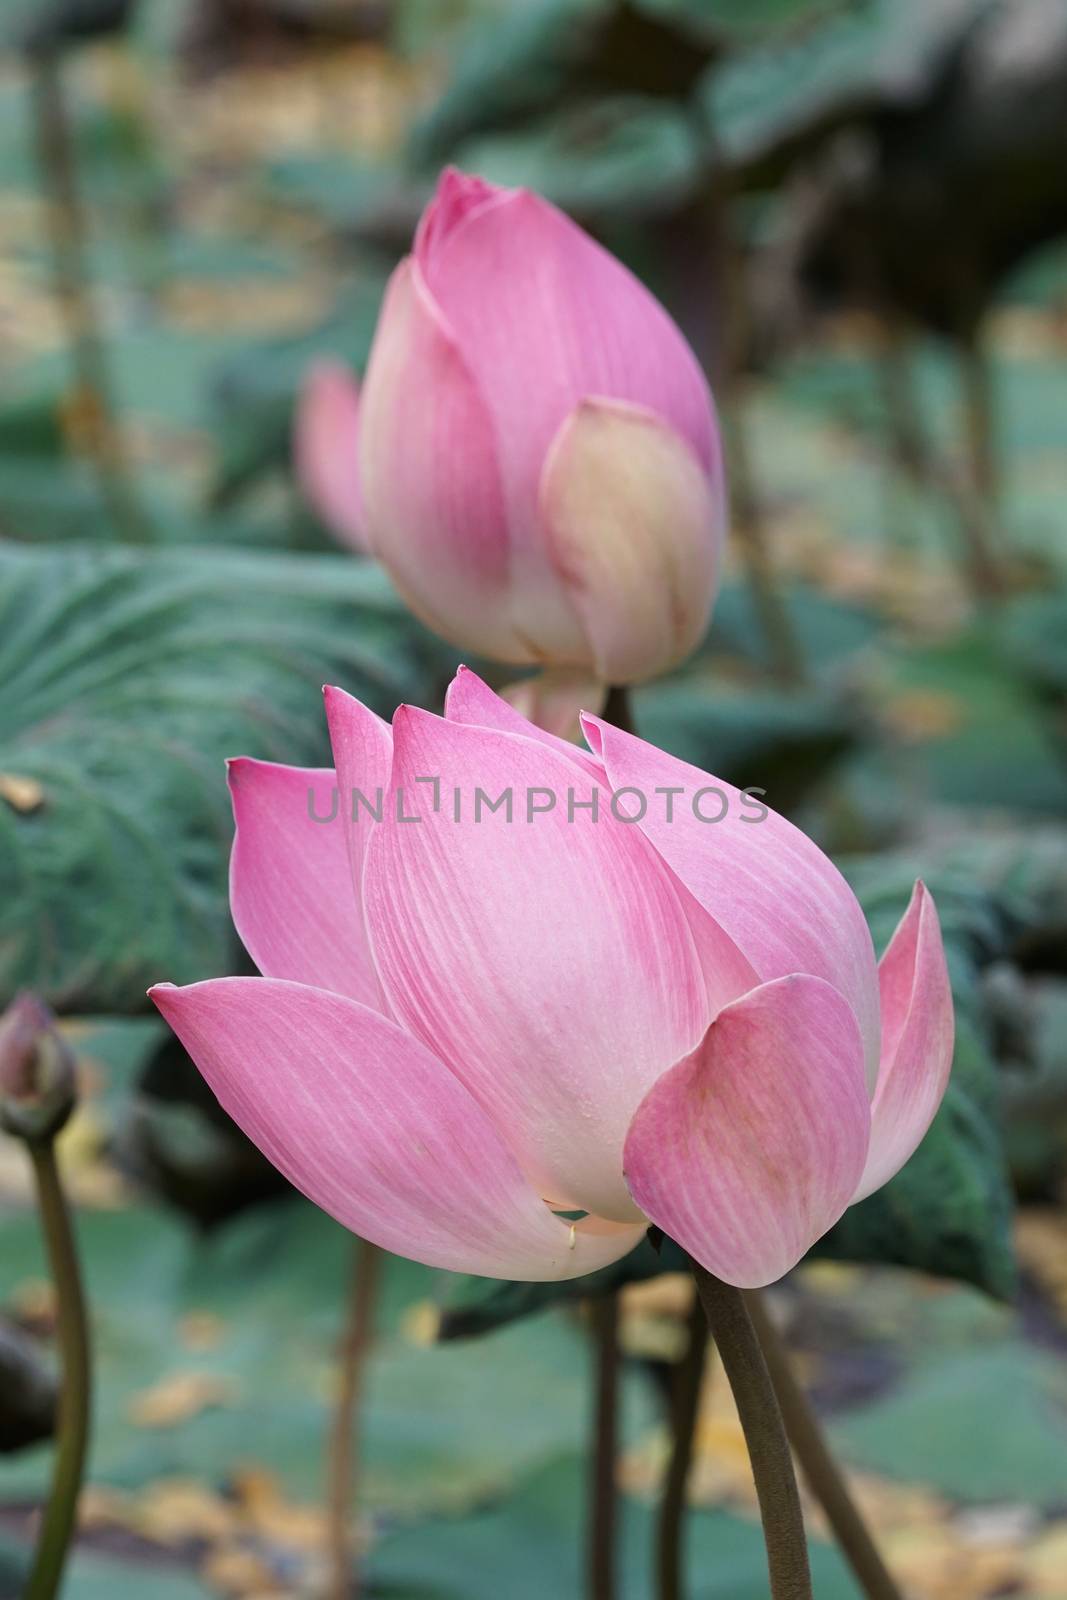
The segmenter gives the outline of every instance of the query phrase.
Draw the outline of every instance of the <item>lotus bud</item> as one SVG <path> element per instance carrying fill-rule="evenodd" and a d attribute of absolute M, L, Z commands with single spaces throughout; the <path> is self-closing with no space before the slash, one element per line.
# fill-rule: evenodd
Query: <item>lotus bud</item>
<path fill-rule="evenodd" d="M 725 512 L 722 457 L 712 397 L 695 357 L 667 312 L 624 266 L 545 199 L 448 170 L 419 224 L 412 252 L 396 269 L 387 289 L 362 389 L 335 367 L 316 367 L 308 378 L 297 421 L 297 461 L 308 495 L 332 529 L 379 558 L 413 611 L 454 644 L 501 661 L 581 671 L 609 684 L 635 682 L 665 672 L 693 650 L 706 628 L 719 578 Z"/>
<path fill-rule="evenodd" d="M 54 1138 L 66 1122 L 75 1102 L 75 1072 L 73 1055 L 59 1033 L 52 1013 L 36 996 L 26 993 L 18 995 L 0 1019 L 0 1125 L 9 1133 L 30 1143 L 44 1143 Z"/>

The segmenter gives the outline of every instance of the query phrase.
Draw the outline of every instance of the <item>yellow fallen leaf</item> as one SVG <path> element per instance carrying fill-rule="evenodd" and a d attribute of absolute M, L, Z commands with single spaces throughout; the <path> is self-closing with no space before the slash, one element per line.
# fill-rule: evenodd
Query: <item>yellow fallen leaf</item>
<path fill-rule="evenodd" d="M 800 1272 L 805 1290 L 832 1297 L 852 1293 L 862 1278 L 862 1269 L 850 1263 L 818 1259 L 804 1262 Z"/>
<path fill-rule="evenodd" d="M 1019 1213 L 1015 1233 L 1016 1246 L 1021 1264 L 1035 1276 L 1063 1314 L 1067 1314 L 1067 1217 L 1060 1208 L 1028 1206 Z"/>
<path fill-rule="evenodd" d="M 1029 1585 L 1035 1594 L 1062 1600 L 1067 1593 L 1067 1524 L 1060 1522 L 1036 1541 L 1028 1554 L 1026 1562 L 1026 1574 Z"/>
<path fill-rule="evenodd" d="M 681 1320 L 687 1318 L 692 1306 L 694 1287 L 692 1278 L 687 1273 L 663 1273 L 648 1280 L 625 1285 L 620 1294 L 620 1305 L 623 1318 L 628 1314 L 671 1317 Z"/>
<path fill-rule="evenodd" d="M 315 1554 L 323 1549 L 327 1536 L 327 1518 L 325 1508 L 288 1500 L 276 1475 L 262 1468 L 250 1466 L 239 1469 L 231 1478 L 235 1501 L 247 1530 L 257 1537 Z"/>
<path fill-rule="evenodd" d="M 116 1210 L 129 1200 L 129 1185 L 107 1157 L 109 1130 L 91 1099 L 81 1101 L 56 1141 L 56 1146 L 61 1172 L 71 1198 L 77 1206 L 97 1210 Z M 78 1081 L 80 1094 L 87 1080 L 79 1060 Z"/>
<path fill-rule="evenodd" d="M 12 773 L 0 772 L 0 797 L 16 812 L 22 814 L 30 814 L 41 808 L 45 802 L 45 791 L 39 782 L 33 778 Z"/>
<path fill-rule="evenodd" d="M 210 1408 L 231 1405 L 236 1401 L 238 1387 L 234 1379 L 202 1372 L 174 1373 L 150 1388 L 132 1397 L 128 1409 L 130 1420 L 138 1427 L 173 1427 Z"/>
<path fill-rule="evenodd" d="M 401 1324 L 401 1331 L 406 1341 L 418 1347 L 429 1347 L 436 1342 L 440 1331 L 441 1315 L 439 1307 L 428 1299 L 411 1304 L 404 1312 Z"/>
<path fill-rule="evenodd" d="M 53 1283 L 47 1279 L 32 1278 L 25 1280 L 14 1286 L 6 1304 L 18 1321 L 36 1332 L 50 1332 L 54 1329 L 56 1310 L 56 1295 Z"/>
<path fill-rule="evenodd" d="M 179 1339 L 188 1350 L 198 1352 L 217 1348 L 225 1336 L 226 1326 L 222 1319 L 213 1313 L 205 1311 L 191 1311 L 181 1318 L 178 1325 Z"/>
<path fill-rule="evenodd" d="M 887 720 L 900 737 L 912 742 L 921 742 L 942 737 L 957 730 L 965 719 L 965 710 L 958 697 L 934 689 L 918 688 L 895 694 L 886 708 Z"/>
<path fill-rule="evenodd" d="M 675 1363 L 681 1359 L 688 1345 L 687 1322 L 691 1310 L 694 1290 L 691 1278 L 684 1273 L 667 1273 L 647 1281 L 628 1285 L 620 1293 L 620 1347 L 629 1357 Z"/>
<path fill-rule="evenodd" d="M 234 1600 L 248 1600 L 252 1595 L 277 1597 L 286 1592 L 262 1556 L 238 1543 L 215 1548 L 206 1559 L 201 1570 L 202 1577 L 209 1587 Z"/>
<path fill-rule="evenodd" d="M 210 1544 L 232 1538 L 238 1530 L 240 1518 L 236 1506 L 208 1487 L 190 1479 L 175 1478 L 158 1480 L 136 1494 L 98 1485 L 87 1485 L 79 1503 L 79 1523 L 84 1529 L 119 1528 L 166 1546 L 181 1546 L 192 1540 Z"/>

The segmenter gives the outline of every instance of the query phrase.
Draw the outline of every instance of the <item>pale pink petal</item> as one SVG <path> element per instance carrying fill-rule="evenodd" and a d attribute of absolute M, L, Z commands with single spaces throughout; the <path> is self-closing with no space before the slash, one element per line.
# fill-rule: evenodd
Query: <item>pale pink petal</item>
<path fill-rule="evenodd" d="M 389 1009 L 382 993 L 373 962 L 362 896 L 362 881 L 367 848 L 373 830 L 384 816 L 388 801 L 393 749 L 391 727 L 355 698 L 335 686 L 323 686 L 323 696 L 335 765 L 338 799 L 338 822 L 347 847 L 347 861 L 341 864 L 350 885 L 357 911 L 369 978 L 374 982 L 373 998 L 367 1001 L 387 1013 Z"/>
<path fill-rule="evenodd" d="M 611 805 L 611 791 L 598 758 L 526 719 L 515 705 L 498 696 L 470 669 L 461 665 L 445 696 L 445 716 L 450 721 L 519 735 L 548 745 L 575 765 L 601 788 L 600 810 Z M 714 1015 L 722 1004 L 751 988 L 759 981 L 754 969 L 714 920 L 707 915 L 681 883 L 674 881 L 681 908 L 689 922 L 706 979 L 708 1018 Z M 578 797 L 588 799 L 592 785 L 578 786 Z M 634 797 L 620 797 L 620 809 L 632 803 Z"/>
<path fill-rule="evenodd" d="M 600 762 L 580 746 L 572 744 L 557 733 L 530 720 L 523 710 L 511 700 L 498 695 L 470 669 L 461 664 L 446 693 L 444 710 L 446 719 L 462 724 L 513 733 L 539 740 L 574 762 L 580 768 L 602 783 L 604 775 Z M 589 707 L 580 704 L 577 715 Z"/>
<path fill-rule="evenodd" d="M 663 674 L 692 652 L 706 629 L 717 584 L 725 517 L 720 486 L 714 488 L 688 441 L 645 406 L 587 396 L 564 421 L 549 450 L 540 482 L 540 517 L 551 560 L 582 619 L 598 677 L 604 682 L 629 683 Z"/>
<path fill-rule="evenodd" d="M 550 669 L 505 686 L 500 697 L 517 710 L 522 717 L 542 730 L 572 744 L 581 738 L 580 715 L 582 711 L 601 712 L 607 699 L 608 685 L 594 677 L 571 669 Z"/>
<path fill-rule="evenodd" d="M 230 906 L 236 928 L 248 952 L 264 976 L 292 980 L 341 993 L 372 1006 L 379 1005 L 379 990 L 349 869 L 338 780 L 333 770 L 297 768 L 240 757 L 227 764 L 236 829 L 230 864 Z"/>
<path fill-rule="evenodd" d="M 419 221 L 414 243 L 414 255 L 424 272 L 433 256 L 449 233 L 471 212 L 506 198 L 510 191 L 474 175 L 466 174 L 450 165 L 441 174 L 435 193 Z"/>
<path fill-rule="evenodd" d="M 438 1059 L 388 1019 L 343 997 L 296 984 L 253 978 L 227 978 L 179 988 L 161 984 L 149 994 L 189 1052 L 226 1111 L 295 1186 L 344 1225 L 385 1249 L 449 1270 L 534 1281 L 576 1277 L 616 1259 L 638 1242 L 643 1228 L 572 1230 L 551 1214 L 528 1185 L 493 1125 L 469 1093 Z"/>
<path fill-rule="evenodd" d="M 764 984 L 724 1009 L 693 1053 L 672 1067 L 651 1089 L 634 1116 L 625 1144 L 624 1165 L 632 1196 L 645 1214 L 710 1272 L 737 1287 L 757 1287 L 776 1281 L 836 1222 L 850 1202 L 867 1151 L 870 1117 L 860 1034 L 850 1006 L 836 990 L 819 979 L 797 974 Z"/>
<path fill-rule="evenodd" d="M 307 497 L 326 526 L 349 544 L 366 553 L 368 545 L 358 463 L 359 411 L 359 387 L 353 375 L 340 362 L 316 361 L 307 374 L 298 399 L 295 426 L 294 449 L 297 472 Z"/>
<path fill-rule="evenodd" d="M 595 394 L 645 405 L 661 416 L 689 441 L 698 460 L 714 480 L 722 474 L 709 388 L 688 345 L 667 312 L 626 268 L 549 202 L 525 190 L 514 190 L 480 198 L 445 228 L 436 227 L 421 260 L 428 288 L 442 309 L 486 399 L 497 429 L 503 478 L 509 506 L 521 517 L 535 504 L 542 463 L 557 428 L 585 395 Z"/>
<path fill-rule="evenodd" d="M 507 659 L 530 660 L 530 651 L 514 632 L 505 607 L 509 577 L 508 531 L 491 419 L 466 360 L 410 257 L 397 267 L 388 287 L 365 377 L 361 411 L 360 465 L 368 530 L 373 547 L 411 608 L 434 628 L 456 642 Z"/>
<path fill-rule="evenodd" d="M 385 815 L 388 802 L 393 751 L 392 733 L 389 725 L 363 704 L 340 688 L 327 685 L 322 690 L 337 778 L 341 827 L 347 842 L 351 882 L 362 915 L 360 895 L 366 851 L 374 829 Z"/>
<path fill-rule="evenodd" d="M 914 1153 L 932 1121 L 947 1088 L 952 1063 L 954 1039 L 953 1002 L 935 903 L 922 881 L 918 881 L 910 903 L 878 966 L 882 1013 L 882 1056 L 873 1103 L 870 1152 L 855 1198 L 861 1199 L 886 1183 Z"/>
<path fill-rule="evenodd" d="M 404 813 L 422 819 L 375 829 L 364 874 L 364 899 L 378 973 L 397 1016 L 442 1056 L 486 1107 L 546 1199 L 621 1220 L 635 1216 L 621 1177 L 621 1145 L 633 1109 L 656 1076 L 697 1042 L 711 1013 L 698 952 L 677 892 L 637 828 L 604 814 L 605 794 L 567 756 L 534 739 L 460 724 L 403 706 L 395 717 L 393 783 L 401 788 Z M 512 811 L 474 813 L 477 788 L 494 801 L 511 790 Z M 439 809 L 434 812 L 432 788 L 417 778 L 439 778 Z M 596 791 L 601 815 L 577 808 Z"/>
<path fill-rule="evenodd" d="M 594 717 L 582 723 L 594 753 L 602 759 L 611 787 L 637 786 L 650 800 L 641 826 L 663 859 L 702 906 L 747 957 L 761 980 L 766 981 L 800 971 L 821 977 L 839 989 L 854 1010 L 863 1035 L 869 1090 L 874 1094 L 880 1047 L 878 978 L 870 932 L 854 894 L 831 861 L 808 837 L 771 809 L 760 821 L 758 805 L 731 786 Z M 660 791 L 676 790 L 668 813 L 668 796 Z"/>

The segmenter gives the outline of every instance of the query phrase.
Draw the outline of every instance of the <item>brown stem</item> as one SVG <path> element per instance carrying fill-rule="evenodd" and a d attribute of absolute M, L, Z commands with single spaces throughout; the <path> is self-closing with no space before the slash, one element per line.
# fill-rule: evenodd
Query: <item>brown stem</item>
<path fill-rule="evenodd" d="M 700 1297 L 735 1399 L 748 1450 L 761 1513 L 768 1564 L 771 1600 L 813 1600 L 805 1531 L 794 1469 L 777 1397 L 741 1291 L 720 1281 L 695 1262 L 690 1262 Z"/>
<path fill-rule="evenodd" d="M 867 1600 L 902 1600 L 900 1591 L 890 1575 L 849 1492 L 845 1478 L 828 1447 L 812 1407 L 794 1375 L 787 1350 L 759 1292 L 749 1290 L 744 1298 L 777 1395 L 788 1437 L 809 1488 L 822 1507 L 834 1535 Z"/>
<path fill-rule="evenodd" d="M 927 450 L 923 433 L 922 420 L 916 397 L 909 356 L 909 342 L 906 330 L 898 317 L 887 310 L 879 320 L 879 368 L 887 419 L 892 459 L 895 465 L 916 480 L 920 480 L 928 473 Z"/>
<path fill-rule="evenodd" d="M 999 486 L 996 457 L 995 422 L 989 358 L 978 325 L 973 325 L 963 335 L 961 352 L 964 420 L 967 462 L 965 494 L 969 503 L 970 540 L 969 551 L 973 583 L 980 598 L 1001 594 L 1005 587 L 1005 576 L 997 549 L 998 539 L 997 525 Z"/>
<path fill-rule="evenodd" d="M 328 1541 L 330 1564 L 330 1600 L 354 1600 L 360 1590 L 351 1535 L 351 1518 L 358 1480 L 358 1414 L 368 1353 L 373 1339 L 375 1315 L 383 1253 L 377 1246 L 357 1238 L 352 1257 L 352 1270 L 341 1354 L 340 1378 L 329 1451 Z"/>
<path fill-rule="evenodd" d="M 773 674 L 786 687 L 803 683 L 806 673 L 803 650 L 770 562 L 765 512 L 756 485 L 744 414 L 743 386 L 750 327 L 750 305 L 744 255 L 737 238 L 734 206 L 723 162 L 717 160 L 707 203 L 707 229 L 713 280 L 718 294 L 722 343 L 716 387 L 729 490 L 732 529 L 738 543 L 756 615 L 767 644 Z M 707 128 L 707 136 L 715 156 L 714 129 Z"/>
<path fill-rule="evenodd" d="M 590 1300 L 588 1304 L 593 1336 L 595 1367 L 595 1395 L 590 1465 L 587 1568 L 587 1590 L 590 1600 L 614 1600 L 616 1585 L 616 1495 L 615 1472 L 617 1448 L 618 1374 L 618 1299 L 615 1293 L 609 1293 Z"/>
<path fill-rule="evenodd" d="M 656 1575 L 658 1600 L 681 1600 L 683 1581 L 683 1538 L 686 1498 L 700 1398 L 709 1345 L 707 1321 L 700 1297 L 695 1295 L 687 1326 L 687 1340 L 685 1352 L 673 1375 L 671 1404 L 672 1450 L 665 1481 L 656 1540 Z"/>
<path fill-rule="evenodd" d="M 24 1600 L 53 1600 L 59 1592 L 74 1525 L 87 1448 L 90 1417 L 91 1369 L 88 1320 L 74 1234 L 56 1163 L 54 1145 L 50 1137 L 40 1142 L 28 1142 L 38 1193 L 38 1200 L 56 1293 L 58 1336 L 61 1361 L 61 1389 L 56 1431 L 57 1445 L 49 1497 L 38 1536 L 33 1565 L 23 1593 Z"/>
<path fill-rule="evenodd" d="M 981 360 L 972 372 L 972 358 L 966 353 L 975 342 L 970 335 L 963 336 L 965 399 L 971 462 L 969 469 L 962 472 L 926 440 L 912 382 L 908 359 L 908 336 L 900 318 L 890 307 L 883 307 L 880 314 L 881 338 L 880 364 L 888 417 L 893 460 L 921 489 L 938 495 L 949 507 L 957 523 L 972 590 L 980 600 L 1003 593 L 1004 578 L 996 551 L 997 539 L 992 495 L 983 489 L 983 479 L 991 470 L 991 422 Z"/>
<path fill-rule="evenodd" d="M 100 492 L 121 537 L 131 542 L 150 542 L 152 531 L 137 496 L 114 404 L 104 339 L 99 327 L 88 275 L 85 218 L 78 182 L 74 143 L 64 95 L 59 57 L 51 50 L 43 49 L 35 57 L 34 98 L 37 150 L 43 185 L 48 199 L 48 219 L 52 239 L 56 295 L 67 325 L 76 382 L 76 402 Z"/>
<path fill-rule="evenodd" d="M 965 425 L 971 476 L 976 491 L 983 496 L 991 512 L 995 512 L 998 492 L 994 406 L 989 357 L 978 325 L 968 330 L 962 341 L 962 366 Z"/>
<path fill-rule="evenodd" d="M 625 732 L 634 734 L 635 730 L 632 713 L 632 706 L 628 687 L 624 685 L 614 685 L 609 688 L 603 711 L 604 720 Z"/>
<path fill-rule="evenodd" d="M 754 610 L 768 648 L 773 676 L 786 687 L 803 683 L 806 673 L 802 648 L 775 577 L 769 557 L 765 515 L 756 490 L 741 403 L 734 387 L 728 383 L 721 392 L 720 417 L 729 481 L 732 513 L 731 526 L 740 547 Z"/>
<path fill-rule="evenodd" d="M 588 1302 L 594 1337 L 596 1383 L 591 1460 L 588 1561 L 588 1592 L 592 1600 L 613 1600 L 615 1589 L 616 1504 L 615 1471 L 617 1444 L 618 1375 L 618 1295 L 609 1293 Z M 604 706 L 604 719 L 624 732 L 634 733 L 632 703 L 627 685 L 611 685 Z"/>

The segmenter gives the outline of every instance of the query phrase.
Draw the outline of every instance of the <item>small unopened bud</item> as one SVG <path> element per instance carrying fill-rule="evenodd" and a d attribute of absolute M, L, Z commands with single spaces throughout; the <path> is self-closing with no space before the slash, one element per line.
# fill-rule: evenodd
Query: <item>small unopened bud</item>
<path fill-rule="evenodd" d="M 31 993 L 19 994 L 0 1018 L 0 1128 L 30 1143 L 44 1143 L 54 1138 L 69 1118 L 75 1099 L 75 1068 L 73 1055 L 57 1029 L 55 1018 L 47 1006 Z"/>

